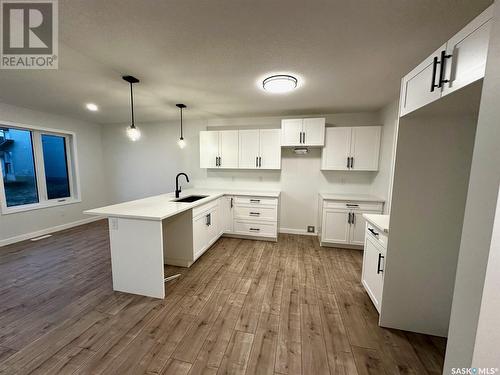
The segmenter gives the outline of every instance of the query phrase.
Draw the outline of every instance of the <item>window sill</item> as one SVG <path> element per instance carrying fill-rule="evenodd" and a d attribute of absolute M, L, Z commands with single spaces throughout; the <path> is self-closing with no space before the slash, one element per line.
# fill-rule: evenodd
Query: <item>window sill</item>
<path fill-rule="evenodd" d="M 68 198 L 63 201 L 48 201 L 41 203 L 32 204 L 19 206 L 10 207 L 6 207 L 2 205 L 1 212 L 2 215 L 5 215 L 29 211 L 54 207 L 78 203 L 81 203 L 81 199 L 72 198 Z"/>

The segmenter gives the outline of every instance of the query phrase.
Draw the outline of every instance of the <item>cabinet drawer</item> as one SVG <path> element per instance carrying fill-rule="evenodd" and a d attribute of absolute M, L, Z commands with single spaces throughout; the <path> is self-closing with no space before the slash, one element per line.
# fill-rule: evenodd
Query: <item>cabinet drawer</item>
<path fill-rule="evenodd" d="M 234 223 L 234 233 L 244 235 L 266 237 L 277 237 L 277 224 L 269 222 L 254 222 L 235 220 Z"/>
<path fill-rule="evenodd" d="M 277 221 L 277 207 L 261 206 L 254 207 L 250 206 L 240 206 L 236 205 L 234 211 L 234 215 L 236 219 L 243 219 L 257 221 Z"/>
<path fill-rule="evenodd" d="M 212 209 L 218 205 L 218 199 L 216 199 L 212 201 L 200 206 L 196 207 L 192 209 L 192 214 L 193 218 L 194 218 L 203 213 Z"/>
<path fill-rule="evenodd" d="M 387 248 L 387 235 L 371 224 L 367 222 L 366 227 L 366 236 L 374 240 L 378 243 L 385 249 Z"/>
<path fill-rule="evenodd" d="M 277 198 L 264 198 L 260 197 L 244 196 L 236 196 L 235 199 L 235 205 L 243 205 L 248 206 L 246 205 L 255 206 L 277 206 L 278 202 Z"/>
<path fill-rule="evenodd" d="M 343 209 L 352 211 L 356 210 L 365 211 L 382 211 L 383 207 L 383 203 L 379 202 L 370 202 L 348 201 L 328 201 L 324 200 L 324 208 Z"/>

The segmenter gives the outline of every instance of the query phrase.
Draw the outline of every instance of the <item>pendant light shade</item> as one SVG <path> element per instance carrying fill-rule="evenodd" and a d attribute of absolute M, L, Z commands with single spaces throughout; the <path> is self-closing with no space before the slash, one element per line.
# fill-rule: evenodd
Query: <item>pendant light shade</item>
<path fill-rule="evenodd" d="M 185 104 L 176 104 L 176 105 L 180 110 L 180 137 L 178 141 L 178 144 L 181 149 L 185 148 L 186 144 L 186 143 L 183 137 L 183 109 L 187 107 L 186 106 Z"/>
<path fill-rule="evenodd" d="M 123 76 L 122 78 L 130 84 L 131 107 L 131 124 L 127 129 L 127 135 L 131 141 L 136 141 L 140 139 L 141 135 L 141 133 L 139 129 L 135 126 L 134 115 L 133 89 L 133 84 L 139 82 L 139 79 L 136 78 L 132 76 Z"/>

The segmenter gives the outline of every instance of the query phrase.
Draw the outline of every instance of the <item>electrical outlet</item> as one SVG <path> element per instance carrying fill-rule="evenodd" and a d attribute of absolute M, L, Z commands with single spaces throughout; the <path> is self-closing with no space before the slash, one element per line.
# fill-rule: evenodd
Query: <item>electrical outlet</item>
<path fill-rule="evenodd" d="M 307 226 L 307 232 L 310 233 L 314 233 L 315 231 L 315 227 L 313 226 Z"/>

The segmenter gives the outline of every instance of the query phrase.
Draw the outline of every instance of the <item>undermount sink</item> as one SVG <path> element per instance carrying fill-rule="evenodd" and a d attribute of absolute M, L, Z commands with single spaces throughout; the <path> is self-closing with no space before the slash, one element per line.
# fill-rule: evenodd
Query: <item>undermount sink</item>
<path fill-rule="evenodd" d="M 208 196 L 194 195 L 189 195 L 191 196 L 186 196 L 186 197 L 173 200 L 174 202 L 187 203 L 191 203 L 207 197 Z"/>

